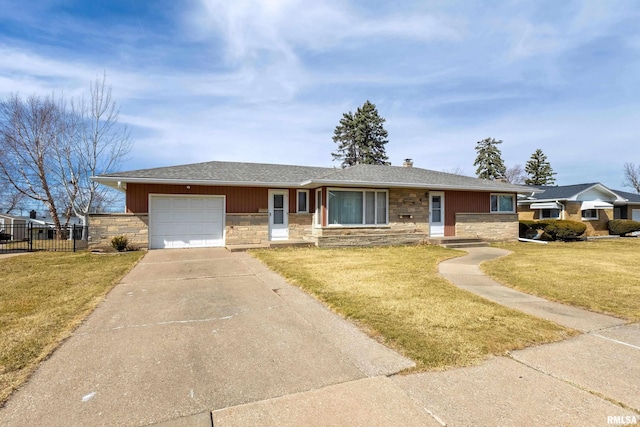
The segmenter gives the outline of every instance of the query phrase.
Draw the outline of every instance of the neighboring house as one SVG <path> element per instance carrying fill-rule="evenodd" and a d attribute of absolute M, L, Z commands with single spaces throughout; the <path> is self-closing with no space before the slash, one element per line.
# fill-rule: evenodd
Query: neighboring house
<path fill-rule="evenodd" d="M 92 178 L 98 182 L 126 192 L 126 213 L 91 215 L 90 245 L 106 247 L 115 235 L 126 235 L 132 244 L 154 248 L 221 246 L 239 244 L 255 244 L 278 240 L 309 240 L 320 246 L 335 246 L 413 243 L 422 242 L 429 236 L 478 237 L 491 240 L 509 240 L 518 238 L 517 195 L 531 190 L 527 187 L 416 168 L 407 160 L 404 167 L 373 165 L 358 165 L 344 169 L 266 164 L 211 162 L 107 174 Z"/>
<path fill-rule="evenodd" d="M 632 219 L 640 221 L 640 195 L 611 189 L 599 183 L 576 184 L 578 185 L 531 187 L 531 193 L 526 197 L 520 197 L 518 201 L 518 210 L 520 219 L 525 220 L 566 219 L 585 223 L 587 227 L 584 235 L 589 236 L 605 235 L 609 234 L 607 224 L 610 219 Z"/>
<path fill-rule="evenodd" d="M 25 239 L 25 228 L 27 221 L 24 217 L 20 217 L 7 214 L 0 214 L 0 241 L 21 241 Z"/>
<path fill-rule="evenodd" d="M 31 232 L 31 240 L 50 240 L 56 238 L 56 232 L 54 222 L 50 216 L 35 218 L 20 216 L 15 216 L 7 214 L 0 214 L 0 234 L 5 234 L 11 236 L 10 238 L 1 240 L 21 241 L 29 238 L 29 232 Z M 81 226 L 81 222 L 79 218 L 73 217 L 69 219 L 68 227 Z M 63 238 L 71 238 L 71 234 L 67 229 Z M 81 237 L 81 229 L 76 231 L 76 240 L 78 233 Z M 65 223 L 64 218 L 61 223 Z"/>
<path fill-rule="evenodd" d="M 30 218 L 26 218 L 26 221 L 31 224 L 32 240 L 49 240 L 56 239 L 56 235 L 55 222 L 51 216 L 41 216 L 43 217 Z M 64 235 L 60 238 L 65 240 L 73 238 L 71 229 L 75 226 L 78 227 L 82 227 L 82 221 L 76 217 L 69 217 L 68 223 L 65 218 L 60 218 L 60 222 L 63 228 Z M 78 229 L 76 232 L 75 239 L 77 240 L 82 238 L 82 230 Z"/>

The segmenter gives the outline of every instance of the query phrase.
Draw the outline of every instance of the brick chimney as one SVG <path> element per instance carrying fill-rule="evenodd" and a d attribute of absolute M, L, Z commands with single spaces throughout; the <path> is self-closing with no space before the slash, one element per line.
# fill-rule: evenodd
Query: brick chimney
<path fill-rule="evenodd" d="M 404 159 L 403 166 L 403 167 L 407 167 L 409 168 L 413 167 L 413 164 L 412 159 L 408 158 L 406 159 Z"/>

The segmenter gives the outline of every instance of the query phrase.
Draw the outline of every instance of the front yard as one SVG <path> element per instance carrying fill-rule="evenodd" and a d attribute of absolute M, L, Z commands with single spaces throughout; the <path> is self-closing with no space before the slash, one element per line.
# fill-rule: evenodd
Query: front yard
<path fill-rule="evenodd" d="M 0 364 L 0 405 L 33 371 L 39 362 L 45 359 L 95 307 L 112 287 L 122 278 L 142 256 L 144 252 L 135 252 L 111 255 L 99 255 L 86 252 L 66 253 L 41 252 L 0 259 Z"/>
<path fill-rule="evenodd" d="M 510 243 L 495 246 L 515 252 L 509 256 L 483 264 L 481 268 L 496 280 L 515 289 L 551 300 L 634 321 L 640 321 L 640 238 L 620 238 L 616 239 L 566 243 L 554 242 L 547 245 L 528 243 Z"/>
<path fill-rule="evenodd" d="M 474 364 L 484 360 L 487 356 L 546 342 L 561 340 L 576 333 L 553 323 L 496 304 L 457 288 L 439 276 L 436 265 L 441 261 L 464 253 L 432 246 L 401 247 L 342 249 L 320 249 L 314 248 L 253 251 L 253 254 L 268 266 L 328 305 L 334 311 L 356 322 L 374 337 L 416 361 L 418 370 L 433 370 Z"/>

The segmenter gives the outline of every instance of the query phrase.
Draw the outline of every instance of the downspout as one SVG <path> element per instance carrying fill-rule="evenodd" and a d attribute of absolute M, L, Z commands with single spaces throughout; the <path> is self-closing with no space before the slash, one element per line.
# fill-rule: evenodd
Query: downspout
<path fill-rule="evenodd" d="M 557 200 L 556 199 L 556 203 L 558 203 L 561 207 L 562 205 L 561 218 L 563 221 L 565 218 L 565 208 L 564 204 L 563 204 Z"/>

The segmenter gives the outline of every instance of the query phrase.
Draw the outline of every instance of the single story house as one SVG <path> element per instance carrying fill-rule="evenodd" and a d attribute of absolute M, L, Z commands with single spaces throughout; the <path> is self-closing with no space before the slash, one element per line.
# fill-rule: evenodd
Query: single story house
<path fill-rule="evenodd" d="M 336 246 L 415 243 L 424 241 L 429 236 L 455 236 L 481 238 L 491 240 L 512 240 L 518 237 L 517 195 L 530 192 L 528 187 L 417 168 L 408 158 L 403 166 L 357 165 L 343 169 L 333 168 L 230 162 L 210 162 L 105 174 L 92 179 L 126 193 L 126 205 L 124 214 L 91 214 L 89 237 L 91 246 L 108 246 L 113 236 L 126 235 L 132 244 L 152 248 L 212 247 L 239 244 L 256 244 L 278 240 L 308 240 L 319 246 Z"/>
<path fill-rule="evenodd" d="M 584 235 L 588 236 L 609 235 L 607 221 L 614 219 L 632 219 L 640 222 L 640 195 L 611 189 L 600 183 L 587 183 L 573 185 L 532 187 L 530 194 L 525 197 L 520 197 L 518 201 L 518 210 L 520 219 L 525 220 L 566 219 L 585 223 L 587 227 Z"/>
<path fill-rule="evenodd" d="M 21 241 L 25 239 L 25 232 L 26 224 L 28 220 L 23 217 L 16 216 L 8 214 L 0 214 L 0 241 Z"/>
<path fill-rule="evenodd" d="M 50 215 L 26 219 L 31 224 L 33 240 L 51 240 L 57 238 L 54 220 Z M 66 220 L 66 218 L 60 218 L 59 220 L 63 228 L 63 234 L 60 239 L 69 240 L 74 239 L 73 230 L 74 226 L 78 228 L 75 231 L 75 239 L 79 241 L 82 237 L 82 222 L 80 218 L 73 216 Z"/>
<path fill-rule="evenodd" d="M 33 210 L 34 215 L 28 217 L 22 216 L 16 216 L 8 214 L 0 214 L 0 234 L 12 236 L 10 238 L 1 240 L 23 241 L 29 239 L 29 231 L 31 234 L 31 240 L 51 240 L 57 237 L 53 219 L 49 216 L 36 217 Z M 71 217 L 67 225 L 67 230 L 65 230 L 63 238 L 68 239 L 72 239 L 71 230 L 74 226 L 81 226 L 81 220 L 76 217 Z M 81 238 L 82 230 L 76 230 L 76 239 Z M 66 219 L 60 219 L 63 225 Z"/>

